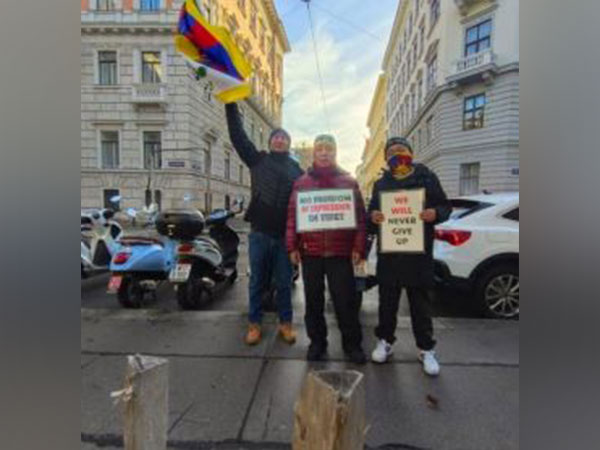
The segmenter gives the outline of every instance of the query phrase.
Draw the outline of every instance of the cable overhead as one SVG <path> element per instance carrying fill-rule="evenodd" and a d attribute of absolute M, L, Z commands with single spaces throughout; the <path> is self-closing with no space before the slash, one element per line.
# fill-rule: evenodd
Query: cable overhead
<path fill-rule="evenodd" d="M 310 0 L 300 0 L 306 3 L 310 26 L 314 50 L 317 69 L 320 87 L 323 108 L 326 122 L 329 134 L 331 130 L 324 90 L 320 64 L 318 54 L 318 50 L 314 30 L 314 26 L 310 6 Z"/>
<path fill-rule="evenodd" d="M 327 14 L 340 21 L 367 35 L 372 38 L 379 42 L 383 42 L 381 38 L 373 33 L 346 19 L 319 5 L 314 5 L 319 9 Z"/>

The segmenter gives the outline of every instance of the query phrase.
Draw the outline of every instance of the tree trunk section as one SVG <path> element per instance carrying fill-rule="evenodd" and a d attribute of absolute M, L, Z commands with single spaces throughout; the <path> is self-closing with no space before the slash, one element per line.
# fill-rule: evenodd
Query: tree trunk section
<path fill-rule="evenodd" d="M 307 376 L 294 409 L 295 417 L 292 450 L 364 450 L 366 429 L 365 420 L 365 393 L 363 375 L 356 371 L 312 371 Z"/>
<path fill-rule="evenodd" d="M 125 382 L 126 388 L 129 392 L 125 400 L 124 419 L 124 446 L 126 450 L 166 450 L 167 442 L 168 418 L 168 359 L 136 355 L 128 357 Z"/>

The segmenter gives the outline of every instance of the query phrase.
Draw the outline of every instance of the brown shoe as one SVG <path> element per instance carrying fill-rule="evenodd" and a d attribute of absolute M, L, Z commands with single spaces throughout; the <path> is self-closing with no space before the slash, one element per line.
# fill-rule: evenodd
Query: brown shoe
<path fill-rule="evenodd" d="M 259 343 L 261 339 L 261 328 L 259 324 L 254 323 L 250 323 L 248 329 L 248 331 L 245 338 L 245 341 L 247 345 L 255 345 Z"/>
<path fill-rule="evenodd" d="M 278 335 L 287 343 L 291 345 L 295 343 L 296 339 L 296 333 L 293 328 L 291 322 L 284 322 L 279 324 L 278 331 Z"/>

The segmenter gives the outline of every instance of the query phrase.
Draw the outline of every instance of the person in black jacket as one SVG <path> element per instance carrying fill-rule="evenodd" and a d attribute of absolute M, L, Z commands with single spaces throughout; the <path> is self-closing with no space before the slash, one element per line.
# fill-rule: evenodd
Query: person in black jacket
<path fill-rule="evenodd" d="M 303 174 L 302 168 L 289 155 L 291 140 L 289 134 L 281 128 L 272 131 L 268 143 L 270 152 L 258 151 L 244 131 L 237 104 L 231 103 L 225 106 L 230 139 L 236 151 L 251 172 L 251 199 L 244 219 L 251 223 L 251 232 L 249 236 L 249 255 L 251 276 L 249 286 L 249 327 L 245 340 L 248 345 L 257 344 L 261 338 L 261 330 L 260 326 L 262 318 L 261 295 L 270 282 L 269 275 L 272 266 L 277 295 L 277 303 L 280 324 L 278 330 L 278 335 L 291 345 L 295 342 L 296 334 L 292 327 L 292 308 L 291 299 L 292 277 L 292 267 L 287 254 L 285 238 L 288 203 L 294 181 Z"/>
<path fill-rule="evenodd" d="M 391 356 L 397 322 L 397 315 L 402 288 L 406 288 L 409 301 L 412 327 L 424 371 L 430 375 L 437 375 L 440 369 L 433 350 L 436 342 L 433 337 L 433 329 L 429 306 L 428 290 L 433 287 L 434 275 L 433 249 L 434 225 L 447 220 L 451 212 L 451 207 L 436 175 L 424 165 L 413 163 L 413 153 L 409 142 L 403 137 L 393 137 L 386 142 L 385 153 L 388 168 L 379 180 L 375 182 L 368 211 L 370 218 L 368 229 L 368 234 L 376 234 L 385 218 L 380 209 L 380 192 L 422 188 L 425 188 L 425 206 L 420 216 L 424 223 L 425 252 L 420 254 L 402 253 L 378 253 L 376 272 L 379 284 L 379 324 L 374 332 L 379 340 L 372 354 L 372 360 L 382 364 Z"/>

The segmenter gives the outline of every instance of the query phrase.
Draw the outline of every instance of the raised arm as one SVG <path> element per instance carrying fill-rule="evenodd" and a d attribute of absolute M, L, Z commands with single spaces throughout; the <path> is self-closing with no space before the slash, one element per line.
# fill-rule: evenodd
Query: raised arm
<path fill-rule="evenodd" d="M 225 105 L 227 121 L 230 139 L 232 144 L 242 161 L 250 168 L 260 160 L 260 153 L 252 142 L 248 137 L 243 127 L 238 108 L 237 103 L 230 103 Z"/>

